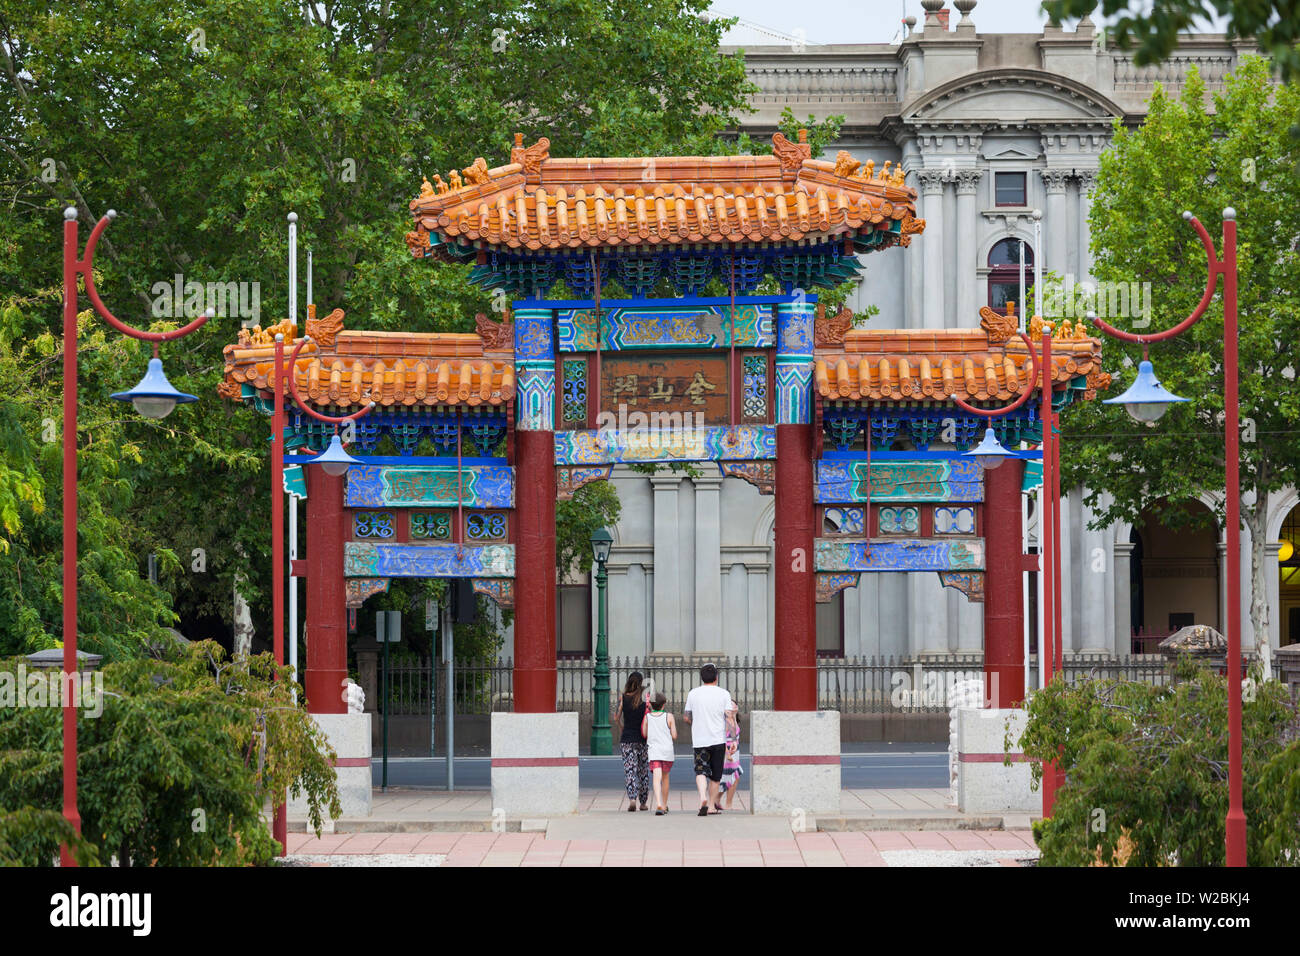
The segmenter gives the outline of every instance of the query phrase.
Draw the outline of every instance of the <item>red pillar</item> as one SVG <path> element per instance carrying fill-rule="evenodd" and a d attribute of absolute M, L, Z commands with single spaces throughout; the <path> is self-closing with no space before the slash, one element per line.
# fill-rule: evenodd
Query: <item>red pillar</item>
<path fill-rule="evenodd" d="M 520 713 L 554 713 L 556 701 L 556 578 L 555 511 L 556 493 L 554 432 L 518 429 L 515 433 L 516 496 L 516 549 L 514 647 L 514 711 Z"/>
<path fill-rule="evenodd" d="M 1021 507 L 1020 502 L 1024 465 L 1021 459 L 1006 459 L 999 467 L 985 471 L 984 535 L 985 545 L 984 669 L 987 694 L 992 707 L 1012 708 L 1024 699 L 1023 619 Z"/>
<path fill-rule="evenodd" d="M 774 707 L 780 711 L 812 711 L 817 709 L 816 611 L 815 606 L 814 527 L 812 426 L 807 424 L 777 424 L 776 429 L 775 534 L 774 557 L 775 607 L 775 652 Z"/>
<path fill-rule="evenodd" d="M 309 713 L 346 713 L 347 643 L 347 615 L 344 570 L 345 513 L 343 505 L 344 476 L 327 476 L 321 467 L 308 467 L 306 618 L 306 664 L 304 683 Z"/>

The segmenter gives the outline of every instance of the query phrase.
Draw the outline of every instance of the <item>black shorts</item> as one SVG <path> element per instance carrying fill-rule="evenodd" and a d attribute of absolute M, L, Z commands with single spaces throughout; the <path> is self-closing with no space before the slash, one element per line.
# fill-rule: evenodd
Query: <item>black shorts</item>
<path fill-rule="evenodd" d="M 694 771 L 697 776 L 705 776 L 716 783 L 722 780 L 725 757 L 725 744 L 720 744 L 694 748 Z"/>

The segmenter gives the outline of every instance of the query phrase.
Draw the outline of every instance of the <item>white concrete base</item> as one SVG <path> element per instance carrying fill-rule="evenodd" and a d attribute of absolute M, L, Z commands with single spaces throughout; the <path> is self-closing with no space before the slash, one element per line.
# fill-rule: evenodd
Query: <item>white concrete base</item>
<path fill-rule="evenodd" d="M 372 811 L 371 739 L 371 713 L 348 713 L 344 714 L 311 714 L 312 718 L 325 733 L 337 756 L 336 772 L 343 818 L 369 817 Z M 288 811 L 291 816 L 304 817 L 309 813 L 306 798 L 301 796 L 290 800 Z"/>
<path fill-rule="evenodd" d="M 577 713 L 498 713 L 491 714 L 491 782 L 493 811 L 502 810 L 507 818 L 556 816 L 576 813 L 578 808 L 579 780 L 578 753 L 579 730 Z"/>
<path fill-rule="evenodd" d="M 1020 751 L 1020 740 L 1026 725 L 1027 713 L 1020 709 L 988 709 L 973 707 L 957 708 L 956 760 L 957 776 L 957 806 L 962 813 L 1039 812 L 1042 806 L 1042 793 L 1031 790 L 1031 765 Z M 1009 751 L 1013 762 L 1008 766 L 1003 758 Z"/>
<path fill-rule="evenodd" d="M 751 714 L 751 734 L 752 772 L 750 784 L 752 812 L 791 814 L 795 812 L 837 814 L 840 810 L 841 782 L 840 751 L 840 713 L 832 711 L 795 712 L 791 711 L 756 711 Z"/>

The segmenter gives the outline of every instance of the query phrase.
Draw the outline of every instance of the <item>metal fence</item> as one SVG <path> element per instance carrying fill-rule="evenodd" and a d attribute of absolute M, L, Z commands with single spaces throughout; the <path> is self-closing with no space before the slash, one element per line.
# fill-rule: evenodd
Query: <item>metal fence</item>
<path fill-rule="evenodd" d="M 983 656 L 967 654 L 936 657 L 850 657 L 818 660 L 818 708 L 853 714 L 944 712 L 947 708 L 948 691 L 959 681 L 983 678 Z M 453 674 L 456 713 L 468 716 L 513 710 L 513 662 L 509 658 L 492 663 L 456 663 Z M 699 660 L 615 658 L 610 658 L 610 700 L 616 702 L 629 674 L 635 669 L 668 697 L 670 708 L 679 711 L 690 689 L 699 684 Z M 1064 663 L 1065 678 L 1072 683 L 1087 678 L 1116 678 L 1167 686 L 1173 678 L 1167 659 L 1154 655 L 1072 655 Z M 719 684 L 728 690 L 744 712 L 772 708 L 775 665 L 771 657 L 718 658 Z M 394 715 L 429 714 L 431 682 L 439 711 L 447 680 L 441 663 L 432 674 L 428 662 L 404 661 L 389 668 Z M 595 662 L 590 659 L 563 659 L 557 662 L 557 710 L 591 713 Z M 1032 657 L 1026 683 L 1037 687 L 1037 659 Z"/>

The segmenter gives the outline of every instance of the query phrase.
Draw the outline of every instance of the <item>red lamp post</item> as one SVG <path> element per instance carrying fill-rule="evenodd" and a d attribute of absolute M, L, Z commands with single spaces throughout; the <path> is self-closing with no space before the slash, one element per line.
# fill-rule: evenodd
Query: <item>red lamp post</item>
<path fill-rule="evenodd" d="M 1054 443 L 1053 420 L 1051 413 L 1051 337 L 1045 330 L 1043 336 L 1043 354 L 1041 363 L 1037 360 L 1031 339 L 1023 332 L 1016 332 L 1025 344 L 1030 365 L 1029 385 L 1013 403 L 998 409 L 979 408 L 954 395 L 953 400 L 959 407 L 971 414 L 990 419 L 1007 414 L 1026 404 L 1033 392 L 1032 383 L 1041 379 L 1041 388 L 1043 400 L 1043 430 L 1042 447 L 1045 487 L 1052 489 L 1048 474 L 1053 460 L 1050 449 Z M 995 698 L 990 688 L 990 700 L 996 700 L 998 706 L 1009 706 L 1017 700 L 1023 699 L 1023 684 L 1024 676 L 1022 671 L 1019 692 L 1014 688 L 999 688 Z M 993 460 L 1006 453 L 990 434 L 985 437 L 985 445 L 992 443 L 990 449 L 993 453 L 985 456 L 977 449 L 967 454 L 976 454 L 988 468 Z M 1044 564 L 1044 573 L 1049 573 L 1060 563 L 1049 557 L 1050 564 Z M 1046 546 L 1043 551 L 1050 556 L 1051 548 Z M 986 670 L 988 667 L 988 650 L 986 646 Z M 1050 491 L 1045 501 L 1051 502 Z M 1052 620 L 1049 615 L 1045 615 L 1046 620 Z M 994 669 L 994 676 L 1001 672 Z M 1040 525 L 1044 522 L 1040 515 Z"/>
<path fill-rule="evenodd" d="M 1225 822 L 1226 862 L 1231 867 L 1246 867 L 1246 822 L 1242 794 L 1242 728 L 1241 665 L 1239 432 L 1237 222 L 1234 208 L 1223 209 L 1223 258 L 1219 258 L 1208 232 L 1190 211 L 1182 214 L 1195 230 L 1207 253 L 1207 284 L 1200 301 L 1189 316 L 1163 333 L 1139 334 L 1118 330 L 1092 314 L 1088 318 L 1108 335 L 1144 345 L 1144 358 L 1135 389 L 1142 384 L 1143 371 L 1153 378 L 1145 346 L 1177 336 L 1202 318 L 1213 296 L 1220 274 L 1224 280 L 1224 369 L 1227 586 L 1227 645 L 1229 741 L 1229 808 Z M 1181 399 L 1156 396 L 1157 402 L 1129 404 L 1130 414 L 1148 422 L 1159 416 L 1167 402 Z M 1111 402 L 1124 402 L 1127 394 Z"/>
<path fill-rule="evenodd" d="M 96 290 L 93 272 L 93 259 L 98 240 L 117 213 L 111 209 L 97 222 L 89 237 L 82 258 L 78 258 L 79 239 L 76 207 L 64 209 L 63 300 L 63 365 L 64 387 L 63 426 L 63 580 L 63 674 L 77 673 L 77 563 L 78 476 L 77 472 L 78 352 L 77 318 L 78 310 L 78 274 L 82 279 L 86 295 L 96 313 L 115 329 L 128 336 L 153 343 L 154 358 L 144 381 L 131 393 L 120 393 L 117 397 L 132 399 L 138 410 L 150 417 L 163 417 L 179 401 L 194 401 L 194 397 L 175 392 L 163 376 L 158 358 L 158 343 L 183 337 L 200 328 L 212 316 L 208 311 L 177 330 L 155 333 L 136 329 L 120 321 L 107 309 Z M 77 711 L 70 694 L 63 704 L 63 816 L 80 835 L 81 821 L 77 804 Z M 61 849 L 61 866 L 77 866 L 66 844 Z M 162 392 L 144 387 L 149 384 L 166 386 Z"/>
<path fill-rule="evenodd" d="M 286 383 L 294 401 L 300 409 L 312 418 L 336 425 L 358 419 L 371 411 L 375 403 L 371 402 L 364 408 L 350 415 L 337 417 L 323 415 L 310 408 L 299 396 L 296 385 L 297 362 L 303 347 L 312 339 L 305 335 L 298 343 L 291 354 L 288 369 L 284 369 L 284 350 L 283 335 L 277 334 L 275 338 L 272 385 L 274 405 L 273 418 L 271 490 L 272 506 L 273 567 L 273 646 L 277 664 L 284 664 L 284 600 L 285 546 L 283 506 L 284 433 L 286 426 L 284 391 Z M 285 806 L 283 801 L 276 807 L 273 822 L 273 836 L 280 843 L 282 856 L 286 851 L 287 825 Z"/>

